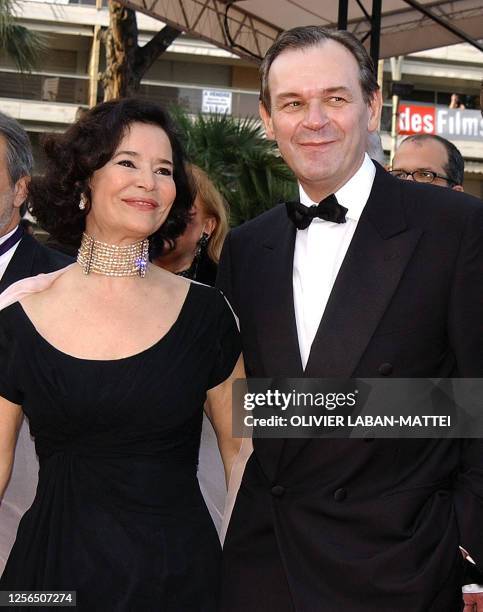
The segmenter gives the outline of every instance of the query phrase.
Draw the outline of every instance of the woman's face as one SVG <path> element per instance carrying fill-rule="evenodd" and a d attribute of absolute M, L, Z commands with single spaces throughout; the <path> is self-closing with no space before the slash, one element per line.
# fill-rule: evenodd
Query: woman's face
<path fill-rule="evenodd" d="M 159 127 L 151 124 L 133 123 L 122 139 L 112 158 L 100 169 L 93 173 L 90 181 L 91 197 L 91 207 L 86 219 L 86 232 L 98 240 L 117 244 L 128 243 L 145 238 L 155 232 L 165 222 L 176 195 L 176 189 L 173 177 L 173 159 L 171 145 L 165 132 Z"/>

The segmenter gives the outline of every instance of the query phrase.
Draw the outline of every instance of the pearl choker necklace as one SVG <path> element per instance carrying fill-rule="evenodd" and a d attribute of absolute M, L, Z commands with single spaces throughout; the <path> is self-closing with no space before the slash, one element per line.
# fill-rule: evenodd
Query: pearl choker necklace
<path fill-rule="evenodd" d="M 110 245 L 96 240 L 84 233 L 78 253 L 77 260 L 86 275 L 91 272 L 113 277 L 145 276 L 148 262 L 149 241 L 146 239 L 127 246 Z"/>

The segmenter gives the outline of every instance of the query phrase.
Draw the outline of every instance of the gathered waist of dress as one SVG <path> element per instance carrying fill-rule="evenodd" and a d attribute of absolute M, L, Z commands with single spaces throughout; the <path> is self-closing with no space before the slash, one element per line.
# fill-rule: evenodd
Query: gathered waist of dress
<path fill-rule="evenodd" d="M 123 513 L 137 513 L 159 515 L 175 518 L 192 512 L 205 506 L 197 478 L 196 473 L 174 472 L 158 469 L 147 470 L 138 465 L 134 469 L 127 471 L 118 471 L 103 465 L 97 466 L 83 464 L 79 470 L 59 469 L 57 465 L 52 471 L 49 465 L 41 467 L 39 473 L 39 482 L 35 501 L 41 504 L 43 499 L 51 499 L 55 496 L 64 501 L 66 491 L 76 491 L 71 501 L 76 508 L 76 513 L 91 516 L 98 511 L 106 512 L 113 517 Z"/>
<path fill-rule="evenodd" d="M 35 446 L 40 462 L 56 454 L 76 455 L 80 456 L 130 460 L 134 458 L 152 458 L 154 462 L 173 463 L 190 463 L 197 460 L 199 445 L 199 436 L 191 434 L 175 438 L 165 438 L 155 432 L 125 435 L 114 432 L 104 433 L 84 433 L 66 434 L 36 434 L 35 439 Z"/>
<path fill-rule="evenodd" d="M 75 491 L 78 499 L 89 500 L 91 504 L 109 509 L 116 508 L 123 511 L 170 515 L 191 508 L 198 508 L 203 505 L 197 475 L 197 456 L 187 452 L 168 452 L 156 454 L 143 454 L 139 452 L 115 452 L 111 449 L 102 451 L 98 448 L 92 449 L 83 445 L 70 444 L 65 446 L 49 446 L 49 454 L 40 455 L 40 464 L 38 493 L 39 497 L 64 496 L 66 491 Z"/>

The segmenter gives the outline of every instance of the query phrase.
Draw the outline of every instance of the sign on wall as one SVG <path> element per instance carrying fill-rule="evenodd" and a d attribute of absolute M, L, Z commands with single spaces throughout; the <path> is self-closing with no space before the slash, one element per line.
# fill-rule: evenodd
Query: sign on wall
<path fill-rule="evenodd" d="M 469 140 L 478 140 L 483 138 L 483 120 L 480 110 L 456 109 L 440 106 L 409 105 L 404 103 L 399 105 L 399 128 L 398 133 L 402 135 L 419 134 L 437 134 L 448 139 Z"/>
<path fill-rule="evenodd" d="M 202 93 L 202 113 L 222 113 L 231 114 L 232 110 L 232 92 L 225 90 L 208 90 L 204 89 Z"/>

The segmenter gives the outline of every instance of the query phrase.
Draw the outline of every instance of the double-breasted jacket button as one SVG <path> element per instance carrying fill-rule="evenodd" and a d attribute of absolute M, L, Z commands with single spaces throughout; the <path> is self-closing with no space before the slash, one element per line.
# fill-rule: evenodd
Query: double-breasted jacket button
<path fill-rule="evenodd" d="M 338 502 L 341 502 L 345 500 L 347 496 L 347 490 L 344 488 L 338 488 L 334 493 L 334 500 Z"/>
<path fill-rule="evenodd" d="M 393 371 L 393 365 L 390 363 L 384 363 L 379 366 L 378 371 L 382 376 L 389 376 Z"/>
<path fill-rule="evenodd" d="M 271 487 L 271 492 L 274 497 L 281 497 L 284 495 L 285 491 L 285 487 L 284 487 L 281 485 L 275 485 Z"/>

